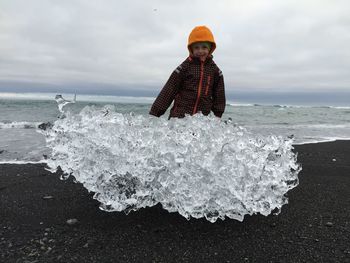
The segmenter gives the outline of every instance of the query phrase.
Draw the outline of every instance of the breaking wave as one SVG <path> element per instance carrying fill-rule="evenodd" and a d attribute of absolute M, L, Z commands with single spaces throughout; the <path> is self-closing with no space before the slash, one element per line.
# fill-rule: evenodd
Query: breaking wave
<path fill-rule="evenodd" d="M 46 161 L 50 171 L 54 172 L 61 168 L 64 173 L 63 179 L 72 176 L 88 190 L 95 193 L 93 197 L 101 203 L 100 208 L 106 211 L 130 211 L 160 203 L 167 211 L 179 213 L 187 219 L 204 217 L 211 222 L 227 217 L 241 221 L 248 215 L 259 213 L 266 216 L 272 213 L 278 214 L 282 206 L 288 202 L 286 193 L 298 185 L 298 174 L 301 169 L 292 150 L 293 139 L 274 136 L 267 137 L 253 134 L 229 121 L 223 121 L 213 116 L 204 116 L 200 114 L 182 119 L 170 119 L 118 113 L 111 105 L 103 108 L 86 107 L 78 114 L 65 113 L 65 117 L 58 119 L 50 129 L 41 132 L 46 136 L 47 146 L 52 149 L 52 157 Z"/>
<path fill-rule="evenodd" d="M 30 122 L 22 121 L 16 122 L 16 121 L 14 122 L 0 122 L 0 129 L 11 129 L 15 128 L 28 129 L 34 129 L 38 128 L 38 126 L 43 122 Z"/>

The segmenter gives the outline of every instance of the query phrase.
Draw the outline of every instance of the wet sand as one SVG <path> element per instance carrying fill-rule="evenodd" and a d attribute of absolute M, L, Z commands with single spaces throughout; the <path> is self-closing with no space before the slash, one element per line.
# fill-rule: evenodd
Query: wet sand
<path fill-rule="evenodd" d="M 298 162 L 302 164 L 303 170 L 299 175 L 300 185 L 288 193 L 289 202 L 278 216 L 271 215 L 267 217 L 259 215 L 247 216 L 243 222 L 227 219 L 213 224 L 203 219 L 192 219 L 188 221 L 176 213 L 169 213 L 159 205 L 128 214 L 116 212 L 110 213 L 99 210 L 99 205 L 85 189 L 71 180 L 61 181 L 58 174 L 52 174 L 44 169 L 45 165 L 36 164 L 16 165 L 6 164 L 0 165 L 0 262 L 350 262 L 350 141 L 337 141 L 335 142 L 303 145 L 294 147 L 298 155 Z M 78 219 L 77 223 L 70 225 L 66 223 L 67 219 Z"/>

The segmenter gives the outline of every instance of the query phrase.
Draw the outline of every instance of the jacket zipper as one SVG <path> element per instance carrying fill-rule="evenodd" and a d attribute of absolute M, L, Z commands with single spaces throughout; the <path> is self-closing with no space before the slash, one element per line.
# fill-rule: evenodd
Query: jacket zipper
<path fill-rule="evenodd" d="M 197 97 L 194 108 L 192 114 L 193 116 L 197 111 L 197 109 L 200 98 L 202 86 L 204 66 L 204 62 L 201 61 L 201 66 L 200 79 L 197 93 Z"/>
<path fill-rule="evenodd" d="M 211 77 L 209 75 L 208 77 L 207 84 L 205 93 L 206 97 L 208 95 L 208 91 L 210 84 Z"/>

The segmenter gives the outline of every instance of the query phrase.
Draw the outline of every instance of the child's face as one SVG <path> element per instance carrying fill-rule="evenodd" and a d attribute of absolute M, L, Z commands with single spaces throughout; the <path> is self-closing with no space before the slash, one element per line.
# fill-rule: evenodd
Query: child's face
<path fill-rule="evenodd" d="M 190 47 L 192 48 L 192 52 L 194 56 L 200 58 L 201 61 L 205 61 L 205 60 L 209 54 L 209 50 L 207 46 L 205 44 L 201 43 L 195 43 Z"/>

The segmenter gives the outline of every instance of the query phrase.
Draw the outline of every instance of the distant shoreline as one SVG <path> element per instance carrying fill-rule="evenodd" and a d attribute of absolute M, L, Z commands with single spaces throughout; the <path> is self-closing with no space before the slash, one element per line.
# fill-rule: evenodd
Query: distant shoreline
<path fill-rule="evenodd" d="M 48 92 L 0 92 L 0 99 L 19 100 L 53 100 L 58 93 L 67 99 L 73 98 L 75 94 L 77 94 L 77 101 L 87 102 L 112 103 L 139 103 L 152 104 L 156 98 L 152 96 L 137 96 L 115 95 L 105 95 L 89 94 L 70 93 L 64 92 L 60 93 Z M 277 103 L 257 102 L 238 100 L 234 100 L 227 98 L 227 106 L 239 107 L 250 106 L 257 106 L 286 107 L 286 108 L 290 107 L 303 108 L 314 107 L 344 109 L 350 109 L 350 105 L 343 104 L 335 105 L 336 104 L 329 105 L 325 104 L 305 103 Z"/>
<path fill-rule="evenodd" d="M 118 103 L 142 103 L 151 104 L 155 98 L 151 97 L 140 97 L 124 96 L 102 95 L 78 94 L 77 95 L 77 101 L 86 102 L 99 102 L 103 103 L 103 102 L 107 103 L 111 102 Z M 64 98 L 69 99 L 74 97 L 75 93 L 4 93 L 0 92 L 0 99 L 17 100 L 43 100 L 54 101 L 57 94 L 61 94 Z"/>

